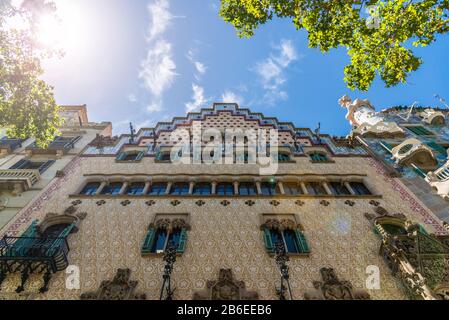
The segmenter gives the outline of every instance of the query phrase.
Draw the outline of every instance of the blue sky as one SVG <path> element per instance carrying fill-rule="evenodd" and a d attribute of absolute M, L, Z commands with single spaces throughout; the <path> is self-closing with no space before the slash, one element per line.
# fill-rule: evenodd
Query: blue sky
<path fill-rule="evenodd" d="M 126 132 L 130 121 L 137 127 L 152 126 L 159 121 L 166 121 L 175 116 L 182 116 L 188 111 L 210 106 L 214 102 L 235 100 L 243 107 L 288 121 L 292 121 L 296 126 L 315 128 L 320 120 L 323 132 L 336 135 L 347 135 L 351 128 L 344 118 L 346 112 L 336 103 L 343 94 L 348 94 L 353 98 L 369 98 L 378 110 L 394 105 L 409 105 L 416 101 L 423 105 L 442 105 L 434 97 L 435 92 L 449 100 L 449 43 L 447 35 L 430 47 L 415 50 L 424 60 L 424 66 L 409 79 L 410 83 L 387 89 L 378 78 L 367 93 L 348 90 L 343 80 L 343 68 L 349 62 L 344 48 L 324 54 L 307 47 L 306 33 L 295 29 L 290 21 L 278 19 L 259 29 L 252 39 L 240 39 L 231 25 L 225 23 L 218 15 L 219 1 L 193 0 L 70 0 L 70 10 L 61 11 L 61 19 L 76 26 L 78 35 L 71 34 L 67 37 L 78 37 L 77 45 L 67 49 L 64 58 L 45 62 L 46 72 L 44 78 L 54 86 L 58 104 L 87 104 L 91 121 L 113 121 L 115 135 Z M 55 0 L 63 8 L 69 0 Z"/>

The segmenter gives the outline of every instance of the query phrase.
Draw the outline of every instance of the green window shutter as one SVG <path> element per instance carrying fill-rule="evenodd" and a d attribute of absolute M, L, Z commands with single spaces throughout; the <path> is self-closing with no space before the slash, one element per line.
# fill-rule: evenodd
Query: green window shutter
<path fill-rule="evenodd" d="M 139 152 L 135 160 L 136 161 L 140 161 L 143 157 L 145 153 L 146 152 L 143 151 Z"/>
<path fill-rule="evenodd" d="M 393 148 L 390 144 L 382 140 L 379 142 L 381 146 L 391 153 L 391 151 Z"/>
<path fill-rule="evenodd" d="M 177 253 L 184 253 L 185 249 L 186 249 L 187 237 L 187 232 L 186 228 L 183 228 L 181 231 L 179 242 L 177 250 Z"/>
<path fill-rule="evenodd" d="M 425 229 L 420 223 L 419 225 L 419 232 L 421 232 L 423 234 L 428 235 L 428 233 Z"/>
<path fill-rule="evenodd" d="M 75 226 L 74 222 L 61 231 L 61 232 L 55 240 L 47 251 L 46 254 L 48 256 L 53 256 L 57 251 L 60 246 L 70 233 L 73 229 Z"/>
<path fill-rule="evenodd" d="M 46 171 L 49 167 L 55 163 L 55 160 L 50 160 L 48 161 L 47 161 L 40 166 L 38 170 L 39 170 L 40 173 L 42 173 Z"/>
<path fill-rule="evenodd" d="M 146 254 L 151 253 L 151 249 L 153 244 L 156 232 L 156 229 L 152 228 L 149 228 L 149 229 L 142 245 L 141 252 L 142 254 Z"/>
<path fill-rule="evenodd" d="M 122 152 L 118 154 L 116 158 L 117 161 L 121 161 L 126 157 L 127 153 L 126 152 Z"/>
<path fill-rule="evenodd" d="M 19 239 L 14 243 L 10 249 L 10 254 L 14 256 L 19 256 L 24 255 L 28 247 L 34 243 L 35 239 L 29 239 L 37 236 L 37 228 L 38 220 L 34 220 L 28 228 L 24 231 Z"/>
<path fill-rule="evenodd" d="M 264 237 L 265 247 L 267 251 L 267 252 L 272 253 L 274 252 L 274 247 L 272 242 L 271 233 L 270 229 L 266 228 L 264 228 Z"/>
<path fill-rule="evenodd" d="M 447 149 L 433 141 L 429 142 L 428 141 L 427 145 L 436 151 L 444 155 L 448 154 L 447 153 Z"/>
<path fill-rule="evenodd" d="M 309 253 L 310 251 L 307 241 L 303 233 L 299 230 L 295 230 L 295 232 L 297 240 L 299 247 L 301 253 Z"/>

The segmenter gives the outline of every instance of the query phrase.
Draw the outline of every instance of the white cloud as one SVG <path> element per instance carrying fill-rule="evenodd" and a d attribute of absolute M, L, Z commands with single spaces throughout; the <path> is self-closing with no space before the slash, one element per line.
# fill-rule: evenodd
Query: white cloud
<path fill-rule="evenodd" d="M 127 96 L 129 102 L 133 103 L 137 102 L 137 99 L 135 95 L 133 94 L 129 94 L 128 97 Z"/>
<path fill-rule="evenodd" d="M 148 51 L 146 59 L 142 63 L 139 77 L 144 80 L 145 88 L 151 92 L 155 97 L 160 97 L 164 91 L 168 89 L 172 84 L 176 75 L 176 65 L 172 58 L 172 47 L 170 43 L 163 39 L 156 42 Z"/>
<path fill-rule="evenodd" d="M 202 107 L 200 106 L 207 104 L 210 100 L 209 98 L 205 98 L 204 92 L 204 88 L 198 85 L 193 83 L 192 86 L 193 93 L 192 97 L 192 101 L 185 104 L 186 108 L 186 112 L 191 112 L 196 111 Z"/>
<path fill-rule="evenodd" d="M 232 91 L 228 90 L 226 90 L 222 95 L 221 100 L 222 98 L 222 102 L 235 103 L 239 104 L 241 106 L 244 102 L 244 98 L 241 96 Z"/>
<path fill-rule="evenodd" d="M 195 54 L 196 52 L 192 49 L 191 48 L 188 52 L 187 56 L 188 60 L 192 63 L 196 70 L 197 74 L 194 75 L 197 81 L 199 81 L 201 76 L 205 74 L 207 70 L 207 66 L 203 63 L 195 59 Z"/>
<path fill-rule="evenodd" d="M 168 0 L 153 0 L 147 7 L 150 17 L 150 21 L 148 29 L 147 39 L 149 46 L 146 58 L 142 62 L 139 74 L 139 78 L 143 80 L 144 87 L 151 95 L 149 104 L 146 110 L 151 113 L 155 112 L 159 112 L 163 110 L 163 101 L 162 96 L 172 85 L 176 76 L 176 64 L 173 58 L 172 44 L 164 38 L 164 34 L 175 18 L 169 10 L 170 6 Z"/>
<path fill-rule="evenodd" d="M 271 53 L 269 57 L 257 63 L 253 69 L 253 70 L 259 77 L 263 88 L 267 91 L 264 98 L 264 102 L 271 104 L 275 103 L 278 100 L 285 100 L 289 98 L 287 92 L 281 90 L 281 86 L 286 82 L 285 69 L 293 62 L 303 57 L 298 55 L 293 45 L 291 40 L 282 39 L 279 45 L 274 47 L 276 51 L 275 53 Z"/>
<path fill-rule="evenodd" d="M 160 112 L 163 110 L 162 105 L 162 101 L 158 100 L 160 101 L 154 101 L 150 103 L 147 107 L 147 112 L 151 113 Z"/>
<path fill-rule="evenodd" d="M 148 31 L 148 40 L 151 41 L 158 36 L 163 34 L 171 23 L 171 21 L 174 17 L 169 10 L 169 4 L 168 0 L 156 0 L 149 4 L 147 8 L 149 12 L 150 16 L 150 23 Z"/>

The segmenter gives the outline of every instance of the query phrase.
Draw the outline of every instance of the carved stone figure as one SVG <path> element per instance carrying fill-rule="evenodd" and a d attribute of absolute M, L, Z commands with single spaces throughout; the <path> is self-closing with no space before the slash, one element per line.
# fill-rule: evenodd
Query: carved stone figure
<path fill-rule="evenodd" d="M 207 287 L 206 291 L 194 293 L 193 300 L 257 300 L 258 296 L 257 292 L 251 292 L 246 290 L 244 282 L 235 280 L 231 269 L 220 269 L 219 274 L 218 280 L 210 281 L 207 282 Z"/>
<path fill-rule="evenodd" d="M 322 281 L 313 281 L 314 290 L 309 290 L 305 292 L 304 297 L 307 300 L 370 300 L 371 298 L 367 291 L 363 290 L 354 289 L 352 285 L 349 281 L 340 281 L 337 276 L 333 268 L 322 268 L 320 271 L 322 277 Z"/>
<path fill-rule="evenodd" d="M 118 269 L 116 275 L 112 281 L 108 280 L 103 281 L 100 286 L 98 290 L 94 292 L 88 292 L 81 294 L 80 300 L 146 300 L 146 294 L 135 294 L 134 292 L 139 282 L 130 280 L 131 270 L 129 269 Z"/>
<path fill-rule="evenodd" d="M 352 135 L 371 136 L 400 136 L 404 135 L 404 131 L 394 122 L 385 122 L 383 116 L 374 110 L 375 109 L 368 99 L 363 100 L 357 99 L 353 102 L 346 94 L 343 97 L 339 99 L 339 103 L 342 107 L 347 109 L 347 113 L 346 118 L 353 127 Z"/>

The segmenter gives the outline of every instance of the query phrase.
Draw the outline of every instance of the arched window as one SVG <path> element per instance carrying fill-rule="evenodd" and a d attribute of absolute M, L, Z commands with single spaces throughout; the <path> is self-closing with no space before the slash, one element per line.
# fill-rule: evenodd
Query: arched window
<path fill-rule="evenodd" d="M 239 184 L 239 195 L 246 196 L 258 195 L 257 194 L 256 187 L 254 183 L 248 182 L 243 182 Z"/>
<path fill-rule="evenodd" d="M 210 183 L 202 182 L 200 183 L 195 183 L 193 190 L 193 194 L 196 195 L 210 195 L 212 191 L 211 189 L 211 185 Z"/>
<path fill-rule="evenodd" d="M 276 195 L 278 192 L 276 183 L 262 182 L 261 185 L 261 189 L 262 195 L 268 196 L 272 195 Z"/>
<path fill-rule="evenodd" d="M 98 190 L 101 184 L 98 182 L 90 182 L 86 184 L 80 193 L 80 194 L 85 195 L 94 195 Z"/>
<path fill-rule="evenodd" d="M 297 183 L 289 183 L 284 182 L 283 185 L 284 193 L 287 195 L 299 195 L 303 193 L 301 188 L 299 184 Z"/>
<path fill-rule="evenodd" d="M 325 154 L 317 152 L 312 152 L 314 153 L 310 153 L 309 156 L 311 160 L 311 161 L 316 162 L 325 162 L 329 161 L 327 156 Z"/>
<path fill-rule="evenodd" d="M 163 182 L 159 182 L 151 184 L 149 191 L 149 195 L 157 195 L 157 196 L 166 194 L 167 187 L 167 183 Z"/>
<path fill-rule="evenodd" d="M 234 186 L 232 183 L 224 182 L 222 183 L 218 183 L 216 187 L 216 194 L 220 196 L 229 196 L 234 195 Z"/>
<path fill-rule="evenodd" d="M 145 183 L 141 182 L 135 182 L 130 184 L 127 190 L 127 194 L 130 195 L 142 195 L 145 187 Z"/>
<path fill-rule="evenodd" d="M 350 185 L 354 192 L 358 195 L 371 195 L 371 194 L 370 190 L 366 187 L 364 183 L 360 182 L 350 182 Z"/>
<path fill-rule="evenodd" d="M 105 186 L 101 192 L 102 195 L 118 195 L 120 192 L 123 185 L 123 183 L 121 182 L 112 182 Z"/>
<path fill-rule="evenodd" d="M 170 193 L 172 195 L 188 195 L 189 193 L 189 183 L 181 182 L 177 183 L 175 183 L 171 186 Z"/>
<path fill-rule="evenodd" d="M 351 194 L 344 184 L 341 182 L 329 182 L 328 184 L 330 189 L 331 189 L 333 195 L 349 195 Z"/>

